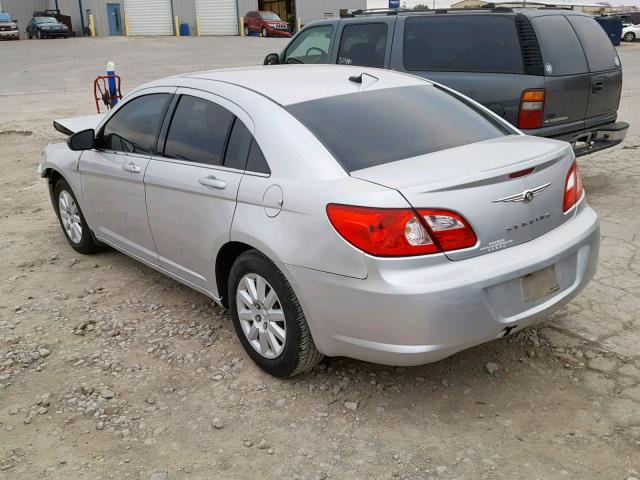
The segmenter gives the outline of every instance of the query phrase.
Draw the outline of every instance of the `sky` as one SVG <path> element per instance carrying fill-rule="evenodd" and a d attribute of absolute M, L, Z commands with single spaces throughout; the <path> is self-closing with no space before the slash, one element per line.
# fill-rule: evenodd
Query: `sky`
<path fill-rule="evenodd" d="M 407 7 L 410 8 L 418 4 L 426 4 L 433 8 L 434 0 L 401 0 L 401 5 L 403 1 L 406 2 Z M 608 0 L 613 6 L 622 5 L 634 5 L 640 7 L 640 0 Z M 368 0 L 368 8 L 384 8 L 388 7 L 388 0 Z M 445 8 L 449 6 L 457 0 L 435 0 L 435 8 Z M 561 0 L 535 0 L 538 1 L 547 1 L 550 3 L 561 3 Z M 589 3 L 595 3 L 601 0 L 585 0 Z"/>

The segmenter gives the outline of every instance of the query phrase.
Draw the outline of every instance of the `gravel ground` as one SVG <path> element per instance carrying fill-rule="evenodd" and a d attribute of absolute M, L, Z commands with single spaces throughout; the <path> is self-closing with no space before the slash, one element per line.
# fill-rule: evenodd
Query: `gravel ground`
<path fill-rule="evenodd" d="M 640 44 L 620 47 L 626 78 L 619 117 L 632 122 L 632 130 L 623 147 L 579 160 L 590 202 L 601 216 L 603 237 L 599 272 L 585 292 L 539 327 L 462 352 L 442 362 L 415 368 L 393 368 L 344 359 L 325 359 L 312 373 L 284 382 L 258 371 L 241 349 L 227 314 L 205 297 L 112 250 L 90 257 L 79 256 L 66 244 L 50 204 L 45 183 L 34 172 L 44 144 L 65 140 L 50 127 L 52 118 L 93 113 L 90 83 L 110 58 L 117 62 L 126 90 L 146 80 L 187 71 L 259 63 L 266 52 L 282 49 L 283 41 L 256 38 L 108 39 L 17 41 L 0 48 L 0 169 L 3 183 L 0 192 L 0 472 L 0 479 L 142 479 L 146 480 L 275 478 L 280 479 L 640 479 L 640 270 L 640 166 Z"/>

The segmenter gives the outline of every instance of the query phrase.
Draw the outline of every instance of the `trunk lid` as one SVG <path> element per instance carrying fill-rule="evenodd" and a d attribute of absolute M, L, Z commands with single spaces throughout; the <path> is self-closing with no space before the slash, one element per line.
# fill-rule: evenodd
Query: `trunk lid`
<path fill-rule="evenodd" d="M 563 212 L 564 184 L 573 159 L 571 148 L 565 142 L 515 135 L 480 142 L 352 172 L 351 176 L 398 190 L 414 208 L 433 208 L 451 210 L 463 216 L 475 231 L 479 242 L 473 248 L 447 252 L 447 257 L 452 260 L 461 260 L 522 244 L 545 234 L 571 218 Z M 510 174 L 534 167 L 534 171 L 526 176 L 510 179 Z M 524 202 L 524 196 L 528 191 L 534 197 Z"/>

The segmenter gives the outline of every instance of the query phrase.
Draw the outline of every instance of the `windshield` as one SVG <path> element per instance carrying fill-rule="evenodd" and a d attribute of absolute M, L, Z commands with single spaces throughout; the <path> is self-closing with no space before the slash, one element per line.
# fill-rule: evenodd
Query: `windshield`
<path fill-rule="evenodd" d="M 35 22 L 39 24 L 47 24 L 51 23 L 56 24 L 58 23 L 56 19 L 51 17 L 37 17 L 39 18 L 35 18 Z"/>
<path fill-rule="evenodd" d="M 8 14 L 4 13 L 0 13 L 0 22 L 12 22 L 12 19 Z"/>
<path fill-rule="evenodd" d="M 263 20 L 281 21 L 279 20 L 281 20 L 279 16 L 276 14 L 272 12 L 260 12 L 260 15 Z"/>
<path fill-rule="evenodd" d="M 506 135 L 511 132 L 485 114 L 437 87 L 430 85 L 406 87 L 400 87 L 349 94 L 309 101 L 288 106 L 287 110 L 309 129 L 332 153 L 345 169 L 349 172 Z"/>

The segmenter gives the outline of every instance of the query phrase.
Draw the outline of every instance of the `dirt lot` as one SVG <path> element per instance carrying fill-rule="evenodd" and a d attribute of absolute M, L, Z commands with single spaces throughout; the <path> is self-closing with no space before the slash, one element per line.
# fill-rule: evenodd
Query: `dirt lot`
<path fill-rule="evenodd" d="M 312 373 L 286 382 L 270 378 L 254 367 L 236 340 L 229 317 L 206 298 L 112 250 L 88 258 L 76 254 L 64 240 L 49 201 L 46 186 L 35 171 L 42 148 L 49 142 L 65 140 L 50 127 L 52 118 L 93 113 L 89 84 L 110 58 L 116 62 L 126 90 L 146 80 L 191 70 L 259 63 L 266 52 L 280 50 L 283 41 L 251 38 L 167 38 L 159 39 L 81 39 L 16 42 L 0 45 L 0 170 L 2 177 L 0 204 L 0 478 L 105 479 L 387 479 L 640 479 L 640 179 L 640 43 L 619 48 L 626 74 L 620 117 L 633 123 L 625 146 L 580 160 L 589 200 L 601 216 L 603 236 L 599 272 L 584 293 L 541 326 L 461 353 L 439 363 L 413 368 L 391 368 L 343 359 L 327 359 Z"/>

